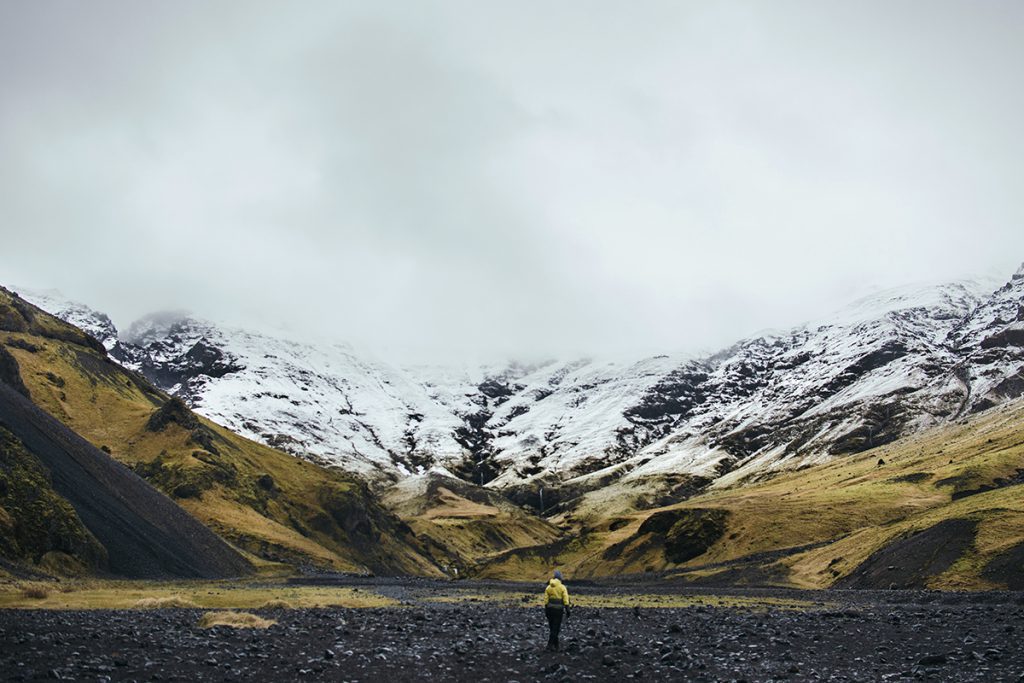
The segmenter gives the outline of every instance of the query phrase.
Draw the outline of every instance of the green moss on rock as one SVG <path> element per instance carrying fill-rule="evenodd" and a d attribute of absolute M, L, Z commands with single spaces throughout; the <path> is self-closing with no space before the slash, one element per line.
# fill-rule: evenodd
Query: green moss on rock
<path fill-rule="evenodd" d="M 219 483 L 230 489 L 235 488 L 239 479 L 237 469 L 232 463 L 214 458 L 211 454 L 195 450 L 192 454 L 193 463 L 186 464 L 180 459 L 163 452 L 151 462 L 136 464 L 135 471 L 150 483 L 174 498 L 199 498 L 203 493 Z"/>
<path fill-rule="evenodd" d="M 30 562 L 37 565 L 45 563 L 44 569 L 64 573 L 63 569 L 74 567 L 76 572 L 82 568 L 99 568 L 106 565 L 106 551 L 85 527 L 70 503 L 54 491 L 48 472 L 35 456 L 31 454 L 17 438 L 0 426 L 0 508 L 3 512 L 0 516 L 0 555 L 10 560 Z"/>
<path fill-rule="evenodd" d="M 725 534 L 728 511 L 712 508 L 686 509 L 670 510 L 654 514 L 645 521 L 638 530 L 638 534 L 650 533 L 664 536 L 665 558 L 673 563 L 682 563 L 702 555 Z"/>

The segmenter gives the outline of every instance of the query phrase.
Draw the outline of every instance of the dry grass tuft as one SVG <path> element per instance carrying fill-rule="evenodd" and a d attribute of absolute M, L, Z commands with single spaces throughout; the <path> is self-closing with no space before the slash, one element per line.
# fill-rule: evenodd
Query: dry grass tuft
<path fill-rule="evenodd" d="M 198 605 L 190 599 L 184 597 L 179 595 L 170 595 L 172 596 L 144 598 L 139 600 L 134 603 L 134 607 L 138 609 L 157 609 L 180 608 L 198 608 Z"/>
<path fill-rule="evenodd" d="M 22 593 L 25 598 L 36 600 L 43 600 L 49 597 L 50 593 L 46 588 L 39 586 L 30 586 L 23 589 Z"/>
<path fill-rule="evenodd" d="M 211 628 L 217 626 L 225 626 L 234 628 L 259 629 L 265 629 L 276 624 L 276 621 L 265 619 L 250 613 L 225 611 L 205 612 L 196 625 L 200 628 Z"/>
<path fill-rule="evenodd" d="M 286 600 L 278 598 L 274 598 L 269 600 L 260 606 L 260 609 L 267 610 L 287 610 L 294 609 L 294 605 Z"/>

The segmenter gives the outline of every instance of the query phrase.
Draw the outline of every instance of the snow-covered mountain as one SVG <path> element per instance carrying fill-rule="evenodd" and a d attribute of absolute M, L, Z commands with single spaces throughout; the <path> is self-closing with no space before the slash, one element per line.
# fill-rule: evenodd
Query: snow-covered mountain
<path fill-rule="evenodd" d="M 120 337 L 107 316 L 49 293 L 21 292 L 24 297 L 99 337 L 114 358 L 189 402 L 198 412 L 245 435 L 302 456 L 334 463 L 382 484 L 437 466 L 468 480 L 514 492 L 550 485 L 578 492 L 620 481 L 663 478 L 688 486 L 726 483 L 870 448 L 912 431 L 1024 395 L 1024 266 L 1009 282 L 963 281 L 927 287 L 907 287 L 868 297 L 818 323 L 753 337 L 706 358 L 678 354 L 639 358 L 557 360 L 531 365 L 513 364 L 497 367 L 398 367 L 342 344 L 312 344 L 216 325 L 179 313 L 148 316 Z"/>

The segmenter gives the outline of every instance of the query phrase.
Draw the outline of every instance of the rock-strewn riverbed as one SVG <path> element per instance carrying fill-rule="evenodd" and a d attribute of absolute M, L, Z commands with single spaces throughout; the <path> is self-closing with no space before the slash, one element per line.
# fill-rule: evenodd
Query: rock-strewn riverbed
<path fill-rule="evenodd" d="M 706 593 L 697 594 L 704 603 L 686 607 L 578 607 L 563 631 L 562 652 L 545 653 L 546 625 L 541 608 L 513 605 L 504 586 L 500 602 L 491 600 L 486 589 L 454 595 L 455 602 L 435 601 L 443 589 L 412 590 L 399 585 L 374 588 L 405 603 L 399 607 L 354 609 L 344 608 L 253 611 L 278 622 L 267 630 L 198 629 L 202 609 L 88 611 L 0 610 L 0 676 L 4 680 L 68 679 L 87 680 L 275 680 L 425 681 L 734 680 L 895 680 L 1024 681 L 1024 596 L 1017 594 L 944 594 L 913 592 L 760 592 L 759 596 L 808 604 L 801 609 L 712 601 Z M 629 604 L 631 593 L 609 588 L 614 604 Z M 600 587 L 579 590 L 581 597 L 601 595 Z"/>

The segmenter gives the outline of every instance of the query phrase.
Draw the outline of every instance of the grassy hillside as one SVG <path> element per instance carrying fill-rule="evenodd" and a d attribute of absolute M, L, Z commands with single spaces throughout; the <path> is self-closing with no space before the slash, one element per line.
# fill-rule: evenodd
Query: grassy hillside
<path fill-rule="evenodd" d="M 509 549 L 555 542 L 563 534 L 557 527 L 512 503 L 496 492 L 451 477 L 431 473 L 408 479 L 385 492 L 381 502 L 398 515 L 413 528 L 419 538 L 429 540 L 431 553 L 437 563 L 447 567 L 450 574 L 466 575 L 478 565 Z"/>
<path fill-rule="evenodd" d="M 435 575 L 440 572 L 423 553 L 423 547 L 407 526 L 376 503 L 362 484 L 350 478 L 248 440 L 191 413 L 181 403 L 162 394 L 137 375 L 125 370 L 108 358 L 102 347 L 88 336 L 0 288 L 0 343 L 16 362 L 20 378 L 35 403 L 83 437 L 139 473 L 226 540 L 268 563 L 279 562 L 338 570 Z"/>
<path fill-rule="evenodd" d="M 512 550 L 480 568 L 482 576 L 541 576 L 553 563 L 567 567 L 575 576 L 608 576 L 653 571 L 664 577 L 700 583 L 759 583 L 819 588 L 836 585 L 977 589 L 1016 586 L 1022 573 L 1018 559 L 1024 544 L 1024 405 L 1019 403 L 831 463 L 782 474 L 766 482 L 707 492 L 678 505 L 646 511 L 629 511 L 613 519 L 596 520 L 581 509 L 574 514 L 586 520 L 571 541 Z"/>

